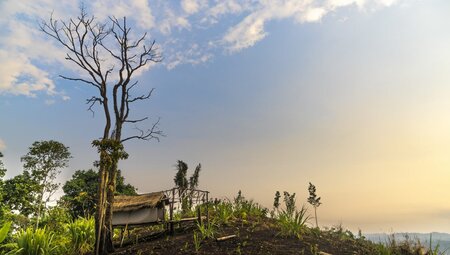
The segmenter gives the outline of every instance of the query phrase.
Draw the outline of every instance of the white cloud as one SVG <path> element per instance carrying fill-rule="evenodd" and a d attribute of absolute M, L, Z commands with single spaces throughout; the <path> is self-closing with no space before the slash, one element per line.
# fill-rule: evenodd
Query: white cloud
<path fill-rule="evenodd" d="M 181 5 L 184 11 L 188 14 L 193 14 L 199 11 L 200 6 L 198 1 L 194 0 L 182 0 L 181 3 Z"/>
<path fill-rule="evenodd" d="M 173 54 L 171 54 L 166 63 L 166 65 L 169 70 L 174 68 L 179 65 L 184 64 L 190 64 L 195 65 L 207 62 L 211 59 L 213 55 L 209 53 L 204 53 L 203 50 L 198 44 L 194 43 L 185 51 L 178 51 Z"/>
<path fill-rule="evenodd" d="M 149 37 L 157 39 L 163 50 L 164 65 L 170 69 L 182 64 L 200 64 L 210 61 L 213 56 L 224 49 L 231 54 L 255 45 L 269 35 L 265 25 L 274 20 L 291 19 L 294 23 L 319 22 L 329 13 L 343 7 L 354 6 L 361 10 L 368 9 L 375 9 L 395 4 L 398 0 L 197 0 L 184 0 L 177 2 L 162 0 L 116 0 L 93 0 L 86 3 L 87 11 L 96 16 L 98 21 L 106 21 L 109 15 L 120 17 L 127 16 L 133 30 L 131 35 L 139 35 L 147 31 L 150 32 Z M 55 18 L 64 19 L 77 16 L 79 12 L 79 3 L 75 1 L 41 0 L 31 1 L 21 1 L 5 0 L 0 2 L 2 17 L 0 21 L 0 94 L 21 95 L 31 97 L 43 95 L 69 100 L 69 96 L 58 89 L 55 78 L 64 69 L 77 75 L 82 75 L 76 66 L 65 60 L 65 50 L 39 30 L 35 21 L 48 18 L 52 10 Z M 154 65 L 148 65 L 135 75 L 141 74 Z M 105 65 L 111 65 L 115 62 L 105 59 Z M 52 102 L 53 98 L 46 101 Z"/>
<path fill-rule="evenodd" d="M 114 16 L 118 18 L 125 17 L 134 20 L 139 27 L 143 29 L 152 29 L 155 25 L 155 19 L 153 15 L 148 0 L 118 0 L 114 1 L 106 0 L 97 0 L 95 1 L 91 1 L 91 6 L 90 10 L 101 20 L 107 20 L 109 16 Z"/>
<path fill-rule="evenodd" d="M 266 21 L 263 17 L 259 17 L 256 13 L 248 16 L 240 23 L 236 26 L 231 28 L 223 38 L 223 42 L 227 45 L 230 45 L 229 52 L 235 52 L 254 45 L 258 41 L 262 40 L 266 36 L 266 32 L 264 30 L 264 24 Z"/>
<path fill-rule="evenodd" d="M 222 37 L 222 44 L 226 47 L 229 52 L 237 52 L 254 45 L 259 41 L 266 37 L 265 24 L 273 20 L 287 19 L 291 18 L 300 23 L 311 22 L 318 22 L 328 13 L 342 7 L 357 5 L 361 10 L 366 6 L 390 6 L 398 0 L 331 0 L 325 1 L 303 0 L 260 0 L 256 6 L 250 11 L 244 19 L 234 26 L 229 29 Z"/>

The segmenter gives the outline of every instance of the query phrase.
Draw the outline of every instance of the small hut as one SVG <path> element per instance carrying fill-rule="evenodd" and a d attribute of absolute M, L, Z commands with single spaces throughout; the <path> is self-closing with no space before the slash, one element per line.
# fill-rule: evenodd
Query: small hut
<path fill-rule="evenodd" d="M 153 193 L 143 194 L 135 196 L 115 196 L 113 206 L 113 214 L 112 225 L 115 226 L 141 225 L 148 224 L 162 223 L 164 221 L 165 211 L 165 206 L 168 202 L 168 198 L 164 194 L 164 192 L 155 192 Z"/>

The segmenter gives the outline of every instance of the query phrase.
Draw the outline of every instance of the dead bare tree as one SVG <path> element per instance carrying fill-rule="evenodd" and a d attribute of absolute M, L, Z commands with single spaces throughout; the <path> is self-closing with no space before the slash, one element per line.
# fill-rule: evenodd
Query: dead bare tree
<path fill-rule="evenodd" d="M 158 129 L 159 119 L 154 122 L 150 129 L 144 130 L 134 127 L 139 131 L 135 136 L 121 137 L 124 124 L 135 124 L 147 120 L 148 118 L 131 119 L 129 113 L 132 104 L 150 98 L 154 89 L 150 89 L 148 93 L 133 97 L 131 91 L 138 85 L 138 81 L 133 79 L 137 72 L 147 65 L 163 61 L 154 42 L 146 43 L 146 33 L 135 40 L 130 40 L 130 28 L 125 17 L 121 20 L 111 16 L 108 21 L 104 23 L 97 22 L 94 16 L 89 16 L 82 7 L 80 16 L 65 21 L 54 19 L 52 14 L 48 21 L 42 21 L 40 29 L 63 46 L 66 52 L 65 59 L 73 63 L 82 71 L 83 75 L 77 77 L 59 76 L 64 79 L 84 83 L 97 89 L 97 93 L 87 100 L 88 110 L 93 111 L 95 105 L 101 106 L 105 119 L 102 138 L 94 141 L 93 145 L 97 147 L 100 158 L 98 162 L 99 172 L 99 185 L 97 211 L 95 219 L 96 225 L 96 237 L 95 254 L 106 254 L 114 249 L 112 243 L 112 207 L 116 183 L 117 166 L 119 161 L 128 157 L 123 148 L 123 142 L 133 139 L 146 140 L 158 139 L 164 134 Z"/>

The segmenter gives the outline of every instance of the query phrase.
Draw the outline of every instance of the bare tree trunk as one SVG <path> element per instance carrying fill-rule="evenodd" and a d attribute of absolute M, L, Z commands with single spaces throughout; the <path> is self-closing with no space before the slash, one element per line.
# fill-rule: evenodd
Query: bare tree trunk
<path fill-rule="evenodd" d="M 45 186 L 47 177 L 45 177 L 43 182 L 43 186 L 41 191 L 40 194 L 38 205 L 38 209 L 36 217 L 36 222 L 35 231 L 38 228 L 41 215 L 42 205 L 43 202 L 42 201 L 44 196 L 45 190 Z"/>
<path fill-rule="evenodd" d="M 109 178 L 109 174 L 106 168 L 108 167 L 104 164 L 106 159 L 106 152 L 101 152 L 99 172 L 99 179 L 98 200 L 96 213 L 95 218 L 96 240 L 95 254 L 100 255 L 107 254 L 107 250 L 105 248 L 105 234 L 106 230 L 105 225 L 106 201 L 106 185 Z"/>
<path fill-rule="evenodd" d="M 114 196 L 116 187 L 117 169 L 117 162 L 113 162 L 113 163 L 110 169 L 109 168 L 109 173 L 110 177 L 107 186 L 107 201 L 110 202 L 106 204 L 105 225 L 107 229 L 106 230 L 106 244 L 105 244 L 107 252 L 113 252 L 114 250 L 113 241 L 112 243 L 113 237 L 113 229 L 112 224 L 113 208 Z"/>

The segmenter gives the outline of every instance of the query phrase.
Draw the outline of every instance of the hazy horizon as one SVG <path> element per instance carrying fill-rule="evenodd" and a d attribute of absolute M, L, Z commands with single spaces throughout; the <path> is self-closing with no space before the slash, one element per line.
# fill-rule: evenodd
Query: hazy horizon
<path fill-rule="evenodd" d="M 450 232 L 450 189 L 448 185 L 450 178 L 450 48 L 450 2 L 442 0 L 420 1 L 416 0 L 238 1 L 157 1 L 135 0 L 129 2 L 97 0 L 86 4 L 89 12 L 103 19 L 108 15 L 127 16 L 136 33 L 147 31 L 160 47 L 165 60 L 136 77 L 142 86 L 138 94 L 154 87 L 156 91 L 149 101 L 137 105 L 132 110 L 135 117 L 151 116 L 140 128 L 147 128 L 156 118 L 161 117 L 161 128 L 166 135 L 160 142 L 131 141 L 125 144 L 129 159 L 120 163 L 124 177 L 142 193 L 172 188 L 176 160 L 184 160 L 191 168 L 202 163 L 199 188 L 211 191 L 213 197 L 234 197 L 240 189 L 243 195 L 271 208 L 275 191 L 297 192 L 297 205 L 307 204 L 308 182 L 315 184 L 323 203 L 318 209 L 319 224 L 326 227 L 340 224 L 354 231 L 360 229 L 365 233 L 392 232 Z M 59 79 L 60 74 L 77 75 L 77 71 L 65 61 L 61 49 L 38 30 L 36 20 L 48 18 L 52 9 L 57 17 L 68 18 L 78 13 L 78 2 L 43 0 L 28 2 L 6 0 L 1 2 L 0 33 L 0 112 L 3 120 L 0 126 L 0 147 L 9 178 L 22 172 L 20 158 L 35 140 L 55 139 L 70 147 L 73 157 L 68 168 L 59 177 L 60 182 L 68 180 L 76 169 L 90 169 L 97 155 L 90 142 L 101 135 L 103 119 L 99 111 L 92 117 L 84 101 L 96 92 L 86 85 Z M 132 135 L 133 125 L 125 132 Z"/>

